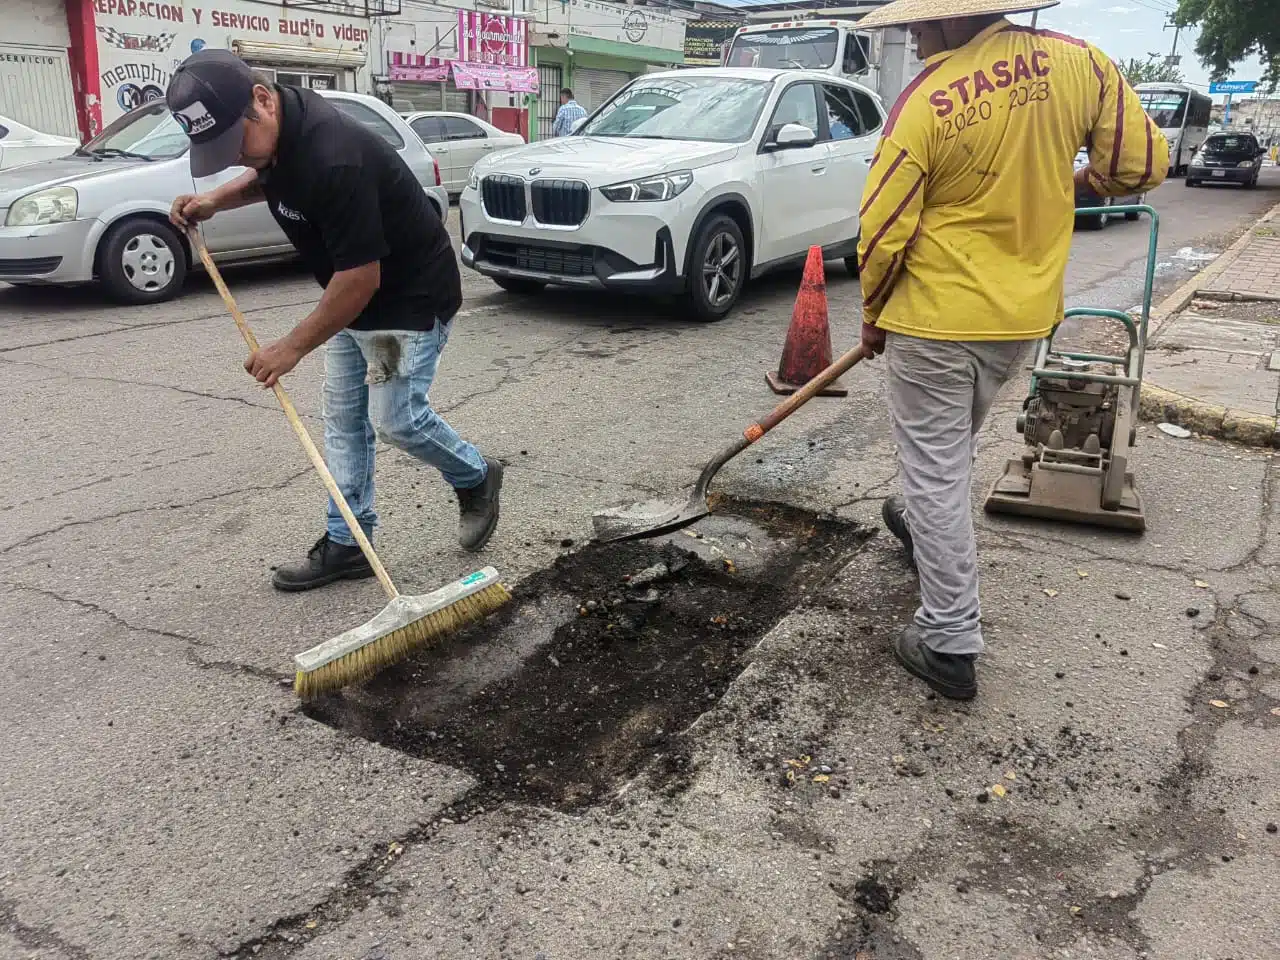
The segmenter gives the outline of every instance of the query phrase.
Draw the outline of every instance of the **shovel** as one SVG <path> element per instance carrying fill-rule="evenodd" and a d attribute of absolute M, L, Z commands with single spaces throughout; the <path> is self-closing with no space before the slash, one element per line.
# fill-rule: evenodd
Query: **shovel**
<path fill-rule="evenodd" d="M 596 542 L 609 542 L 648 538 L 676 531 L 691 525 L 711 512 L 707 494 L 710 481 L 726 463 L 756 442 L 814 396 L 864 358 L 863 348 L 859 343 L 776 407 L 762 419 L 745 429 L 742 436 L 724 449 L 704 467 L 687 501 L 670 501 L 654 500 L 600 512 L 592 516 Z"/>

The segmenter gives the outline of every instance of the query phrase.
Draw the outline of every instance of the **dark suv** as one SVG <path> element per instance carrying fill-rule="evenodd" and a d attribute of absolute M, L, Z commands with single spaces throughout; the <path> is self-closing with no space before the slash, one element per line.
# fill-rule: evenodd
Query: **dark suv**
<path fill-rule="evenodd" d="M 1203 181 L 1237 183 L 1249 189 L 1257 185 L 1265 151 L 1251 133 L 1218 133 L 1209 136 L 1195 153 L 1187 170 L 1185 184 L 1189 188 Z"/>

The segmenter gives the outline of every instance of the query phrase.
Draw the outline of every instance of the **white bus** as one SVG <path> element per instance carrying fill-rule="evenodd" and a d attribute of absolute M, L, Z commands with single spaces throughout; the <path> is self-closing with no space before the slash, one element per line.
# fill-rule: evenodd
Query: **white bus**
<path fill-rule="evenodd" d="M 1212 104 L 1211 98 L 1185 83 L 1142 83 L 1134 87 L 1145 111 L 1169 142 L 1171 174 L 1176 175 L 1184 173 L 1193 155 L 1207 137 Z"/>

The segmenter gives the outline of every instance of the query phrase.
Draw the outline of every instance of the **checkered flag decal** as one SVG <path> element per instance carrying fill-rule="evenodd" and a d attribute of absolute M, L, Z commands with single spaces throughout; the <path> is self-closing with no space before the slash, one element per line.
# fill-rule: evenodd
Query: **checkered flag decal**
<path fill-rule="evenodd" d="M 166 53 L 176 37 L 176 33 L 163 33 L 156 35 L 143 35 L 121 32 L 110 26 L 98 25 L 98 30 L 106 42 L 122 50 L 137 50 L 161 53 Z"/>

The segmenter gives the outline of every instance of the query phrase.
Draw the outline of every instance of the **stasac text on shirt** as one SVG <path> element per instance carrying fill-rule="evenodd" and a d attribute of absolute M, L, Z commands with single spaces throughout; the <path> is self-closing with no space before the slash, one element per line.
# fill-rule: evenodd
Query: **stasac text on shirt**
<path fill-rule="evenodd" d="M 365 330 L 427 330 L 452 318 L 462 304 L 461 277 L 448 232 L 412 171 L 388 142 L 310 90 L 279 85 L 282 118 L 275 165 L 259 172 L 259 180 L 274 218 L 322 286 L 326 286 L 334 273 L 380 261 L 381 285 L 351 328 Z"/>
<path fill-rule="evenodd" d="M 859 256 L 865 322 L 917 338 L 951 340 L 1024 340 L 1044 337 L 1062 319 L 1065 275 L 1074 224 L 1073 159 L 1082 144 L 1089 148 L 1093 189 L 1101 196 L 1129 196 L 1158 187 L 1168 173 L 1169 147 L 1112 61 L 1090 44 L 1062 34 L 1018 26 L 1001 19 L 961 48 L 933 56 L 893 106 L 868 176 L 862 202 Z"/>

